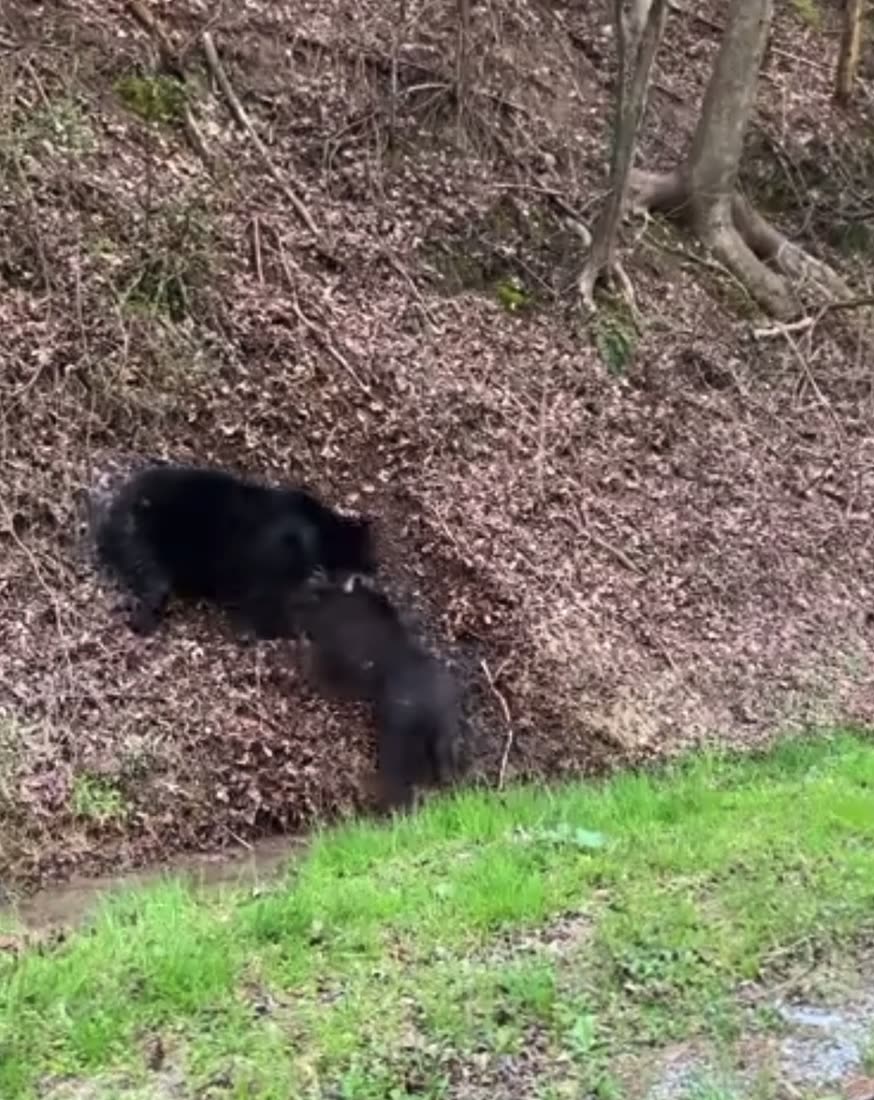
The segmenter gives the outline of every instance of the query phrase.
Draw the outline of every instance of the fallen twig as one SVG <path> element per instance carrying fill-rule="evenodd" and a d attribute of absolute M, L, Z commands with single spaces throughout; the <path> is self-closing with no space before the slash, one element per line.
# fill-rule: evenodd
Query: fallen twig
<path fill-rule="evenodd" d="M 139 0 L 126 0 L 127 6 L 133 16 L 137 21 L 155 41 L 158 46 L 162 68 L 184 82 L 185 74 L 177 52 L 174 48 L 168 36 L 151 11 Z"/>
<path fill-rule="evenodd" d="M 505 697 L 497 687 L 493 676 L 486 660 L 482 659 L 480 663 L 490 690 L 498 702 L 503 715 L 507 730 L 496 786 L 499 791 L 503 789 L 504 785 L 508 759 L 514 740 L 514 731 L 510 709 Z"/>
<path fill-rule="evenodd" d="M 264 282 L 261 243 L 260 224 L 258 216 L 254 215 L 252 219 L 253 253 L 253 257 L 255 269 L 259 284 L 263 286 Z"/>
<path fill-rule="evenodd" d="M 590 541 L 613 556 L 629 570 L 639 575 L 643 575 L 643 570 L 634 563 L 632 559 L 623 551 L 605 539 L 584 527 L 583 532 Z"/>
<path fill-rule="evenodd" d="M 272 177 L 282 189 L 291 206 L 300 219 L 313 236 L 318 238 L 320 234 L 308 209 L 299 197 L 283 178 L 245 112 L 221 62 L 209 31 L 204 31 L 200 38 L 206 59 L 211 72 L 221 89 L 238 124 L 244 129 Z"/>
<path fill-rule="evenodd" d="M 874 296 L 864 296 L 860 297 L 840 300 L 824 303 L 818 310 L 815 315 L 809 315 L 791 322 L 778 323 L 753 329 L 752 334 L 755 340 L 761 340 L 779 336 L 786 336 L 811 329 L 818 325 L 828 313 L 836 311 L 851 310 L 870 307 L 874 306 Z"/>
<path fill-rule="evenodd" d="M 320 344 L 327 353 L 351 378 L 363 393 L 370 395 L 371 389 L 332 342 L 320 325 L 306 316 L 301 309 L 289 264 L 280 240 L 277 233 L 277 246 L 279 258 L 292 298 L 292 309 L 300 323 L 315 335 Z"/>
<path fill-rule="evenodd" d="M 213 157 L 197 124 L 190 107 L 186 104 L 183 115 L 183 125 L 190 145 L 210 171 L 213 167 Z"/>
<path fill-rule="evenodd" d="M 815 326 L 817 319 L 811 316 L 807 316 L 802 319 L 786 323 L 780 323 L 753 329 L 752 334 L 754 339 L 758 341 L 805 331 Z"/>
<path fill-rule="evenodd" d="M 439 332 L 440 326 L 427 305 L 422 295 L 409 272 L 404 266 L 387 248 L 383 254 L 389 264 L 403 279 L 415 298 L 427 325 Z"/>
<path fill-rule="evenodd" d="M 588 519 L 581 510 L 577 516 L 565 515 L 561 517 L 579 534 L 612 556 L 628 570 L 638 575 L 643 575 L 643 570 L 620 548 L 592 531 L 588 523 Z"/>

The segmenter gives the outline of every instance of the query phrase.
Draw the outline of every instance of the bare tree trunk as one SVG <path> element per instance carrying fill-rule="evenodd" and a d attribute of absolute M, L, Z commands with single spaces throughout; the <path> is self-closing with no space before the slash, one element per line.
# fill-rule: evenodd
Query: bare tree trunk
<path fill-rule="evenodd" d="M 578 285 L 580 295 L 587 306 L 594 310 L 594 288 L 603 275 L 617 274 L 631 297 L 631 284 L 616 258 L 616 241 L 627 197 L 637 139 L 645 109 L 652 67 L 665 28 L 667 13 L 667 0 L 636 0 L 629 19 L 625 17 L 622 0 L 614 0 L 614 26 L 617 43 L 618 67 L 615 115 L 610 175 L 611 189 L 596 223 L 589 255 Z M 628 63 L 629 54 L 633 60 L 630 69 Z"/>
<path fill-rule="evenodd" d="M 395 146 L 397 122 L 397 111 L 399 92 L 399 79 L 398 66 L 401 43 L 406 27 L 406 14 L 407 0 L 399 0 L 397 20 L 393 35 L 391 62 L 391 80 L 390 103 L 388 131 L 388 145 L 390 149 Z"/>
<path fill-rule="evenodd" d="M 467 96 L 468 82 L 470 29 L 471 15 L 471 0 L 457 0 L 458 33 L 456 55 L 456 89 L 455 87 L 458 126 L 461 130 L 464 108 Z"/>
<path fill-rule="evenodd" d="M 780 277 L 759 261 L 753 251 L 738 233 L 733 220 L 732 203 L 744 137 L 755 102 L 759 72 L 768 36 L 773 0 L 732 0 L 728 13 L 727 26 L 708 87 L 684 172 L 689 190 L 691 218 L 697 232 L 720 260 L 747 284 L 756 298 L 778 313 L 791 311 L 791 301 Z"/>
<path fill-rule="evenodd" d="M 628 51 L 632 53 L 646 25 L 651 6 L 653 0 L 632 0 L 630 10 L 622 15 L 622 22 Z"/>
<path fill-rule="evenodd" d="M 838 61 L 835 94 L 836 101 L 843 106 L 849 104 L 861 52 L 863 0 L 844 0 L 843 22 Z"/>
<path fill-rule="evenodd" d="M 768 35 L 773 0 L 730 0 L 725 32 L 687 160 L 677 171 L 666 176 L 633 172 L 631 184 L 638 202 L 689 221 L 718 259 L 745 284 L 760 306 L 777 317 L 787 317 L 798 311 L 799 291 L 813 286 L 817 294 L 832 299 L 849 298 L 850 290 L 829 266 L 813 258 L 771 226 L 735 192 L 743 139 L 755 102 L 757 79 Z"/>
<path fill-rule="evenodd" d="M 729 204 L 735 186 L 744 137 L 756 98 L 758 75 L 766 43 L 772 10 L 772 0 L 731 0 L 723 39 L 706 93 L 688 157 L 686 173 L 693 198 L 693 219 L 702 229 Z"/>

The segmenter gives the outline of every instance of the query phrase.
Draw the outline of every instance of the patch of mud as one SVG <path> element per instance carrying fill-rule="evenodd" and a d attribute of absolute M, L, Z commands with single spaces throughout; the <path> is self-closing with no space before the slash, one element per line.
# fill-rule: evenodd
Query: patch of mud
<path fill-rule="evenodd" d="M 826 1085 L 836 1083 L 861 1067 L 874 1025 L 874 983 L 864 999 L 851 1004 L 828 1007 L 806 1004 L 784 1004 L 776 1006 L 778 1013 L 792 1031 L 780 1043 L 780 1075 L 798 1084 Z"/>
<path fill-rule="evenodd" d="M 660 1053 L 642 1075 L 638 1066 L 637 1077 L 645 1076 L 648 1082 L 641 1094 L 646 1100 L 669 1100 L 700 1095 L 751 1096 L 767 1082 L 768 1095 L 796 1097 L 825 1088 L 843 1096 L 860 1096 L 860 1084 L 869 1080 L 863 1074 L 874 1030 L 874 975 L 870 975 L 850 994 L 821 1003 L 775 997 L 759 1003 L 770 1008 L 777 1032 L 762 1036 L 744 1035 L 731 1050 L 718 1053 L 711 1047 L 693 1043 L 678 1044 Z M 874 1095 L 873 1085 L 866 1095 Z"/>
<path fill-rule="evenodd" d="M 655 1081 L 645 1094 L 647 1100 L 672 1100 L 691 1093 L 704 1075 L 712 1076 L 712 1069 L 699 1053 L 688 1047 L 673 1050 L 663 1057 Z"/>
<path fill-rule="evenodd" d="M 44 1082 L 40 1094 L 42 1100 L 182 1100 L 191 1095 L 185 1085 L 180 1072 L 176 1070 L 168 1070 L 155 1074 L 146 1082 L 121 1079 L 115 1076 L 96 1080 L 85 1080 L 72 1078 Z"/>
<path fill-rule="evenodd" d="M 181 877 L 199 888 L 214 888 L 222 885 L 253 886 L 278 873 L 283 864 L 301 853 L 306 843 L 303 838 L 277 836 L 264 839 L 230 852 L 182 856 L 134 873 L 93 877 L 75 877 L 64 885 L 46 888 L 16 903 L 0 907 L 0 922 L 6 916 L 23 925 L 26 930 L 39 931 L 72 926 L 81 922 L 96 908 L 102 898 L 115 891 L 157 883 L 169 875 Z"/>

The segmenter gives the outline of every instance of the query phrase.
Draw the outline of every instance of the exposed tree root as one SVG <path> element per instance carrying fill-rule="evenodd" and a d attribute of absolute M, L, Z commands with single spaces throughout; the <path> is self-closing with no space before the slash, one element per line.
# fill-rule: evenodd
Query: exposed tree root
<path fill-rule="evenodd" d="M 784 276 L 796 285 L 796 290 L 812 286 L 820 296 L 826 300 L 840 301 L 852 297 L 850 289 L 843 279 L 827 264 L 802 249 L 769 223 L 741 196 L 735 194 L 732 204 L 732 217 L 739 231 L 759 259 L 774 266 Z"/>
<path fill-rule="evenodd" d="M 726 267 L 744 283 L 757 303 L 776 318 L 785 320 L 801 313 L 808 302 L 839 301 L 853 297 L 850 288 L 829 265 L 807 253 L 768 222 L 742 197 L 736 194 L 728 202 L 698 204 L 682 173 L 656 174 L 636 171 L 632 174 L 631 191 L 633 204 L 653 212 L 660 212 L 694 226 L 702 241 Z"/>

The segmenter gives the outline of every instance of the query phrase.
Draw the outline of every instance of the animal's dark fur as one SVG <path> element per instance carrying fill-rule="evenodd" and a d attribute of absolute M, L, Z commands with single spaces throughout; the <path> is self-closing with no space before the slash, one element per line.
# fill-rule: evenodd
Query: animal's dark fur
<path fill-rule="evenodd" d="M 96 541 L 99 558 L 116 573 L 139 601 L 130 618 L 131 627 L 139 633 L 149 634 L 157 627 L 169 596 L 208 600 L 226 607 L 242 626 L 261 638 L 287 636 L 292 630 L 287 611 L 289 594 L 319 567 L 329 572 L 371 573 L 375 569 L 369 520 L 343 517 L 300 488 L 271 488 L 217 469 L 156 465 L 134 476 L 123 486 L 96 523 Z"/>
<path fill-rule="evenodd" d="M 381 804 L 387 809 L 409 806 L 416 786 L 446 783 L 457 774 L 463 723 L 457 687 L 447 667 L 411 637 L 388 597 L 353 577 L 345 586 L 315 585 L 299 607 L 299 626 L 311 641 L 314 670 L 320 681 L 331 690 L 374 703 L 378 729 L 378 774 Z"/>
<path fill-rule="evenodd" d="M 393 654 L 408 644 L 407 632 L 395 608 L 385 595 L 351 577 L 343 587 L 316 581 L 303 590 L 294 603 L 294 616 L 300 631 L 309 638 L 311 668 L 321 687 L 341 697 L 375 702 L 391 664 Z"/>
<path fill-rule="evenodd" d="M 379 773 L 382 803 L 386 808 L 405 807 L 411 803 L 415 786 L 447 783 L 457 775 L 462 729 L 460 702 L 454 680 L 442 662 L 416 645 L 411 643 L 394 651 L 391 672 L 384 680 L 375 706 L 379 733 Z"/>

